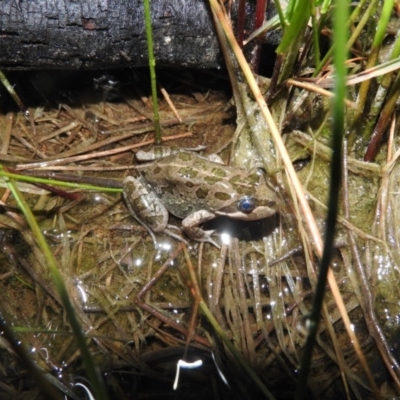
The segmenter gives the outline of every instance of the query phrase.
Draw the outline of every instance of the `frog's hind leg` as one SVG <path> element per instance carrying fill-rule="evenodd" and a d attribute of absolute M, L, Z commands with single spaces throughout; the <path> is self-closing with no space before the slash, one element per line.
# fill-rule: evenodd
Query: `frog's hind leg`
<path fill-rule="evenodd" d="M 140 176 L 136 178 L 128 175 L 123 182 L 123 195 L 128 209 L 131 215 L 144 227 L 145 227 L 151 236 L 155 245 L 156 245 L 156 239 L 154 233 L 161 232 L 166 228 L 168 221 L 168 212 L 157 196 L 147 187 Z"/>
<path fill-rule="evenodd" d="M 150 227 L 141 219 L 140 219 L 131 206 L 127 201 L 126 203 L 127 207 L 132 217 L 134 217 L 138 223 L 144 227 L 147 230 L 151 237 L 153 241 L 155 248 L 157 244 L 157 241 L 154 233 Z"/>

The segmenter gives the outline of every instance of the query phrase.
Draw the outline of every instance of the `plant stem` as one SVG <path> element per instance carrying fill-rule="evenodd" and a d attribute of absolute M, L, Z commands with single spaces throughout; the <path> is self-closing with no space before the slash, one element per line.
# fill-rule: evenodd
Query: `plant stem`
<path fill-rule="evenodd" d="M 23 113 L 27 110 L 25 106 L 14 89 L 14 88 L 10 83 L 2 71 L 0 69 L 0 81 L 12 97 Z"/>
<path fill-rule="evenodd" d="M 308 375 L 309 375 L 314 345 L 320 320 L 322 308 L 324 303 L 324 295 L 329 268 L 333 250 L 335 230 L 338 211 L 339 197 L 341 183 L 342 157 L 342 147 L 344 132 L 344 121 L 346 90 L 346 69 L 345 65 L 347 57 L 346 45 L 347 37 L 347 31 L 348 11 L 349 5 L 348 0 L 336 0 L 334 19 L 334 54 L 335 80 L 333 108 L 333 141 L 332 145 L 333 149 L 331 163 L 331 184 L 330 188 L 324 247 L 321 260 L 317 285 L 315 292 L 312 310 L 308 320 L 308 334 L 302 359 L 297 389 L 295 399 L 300 400 L 304 398 L 306 393 Z"/>
<path fill-rule="evenodd" d="M 150 0 L 144 0 L 144 7 L 145 21 L 146 33 L 148 52 L 149 64 L 151 83 L 152 99 L 153 107 L 154 125 L 155 131 L 155 144 L 159 144 L 162 142 L 161 135 L 160 121 L 159 116 L 158 107 L 157 88 L 155 67 L 155 63 L 153 41 L 151 21 L 150 6 Z"/>
<path fill-rule="evenodd" d="M 43 254 L 55 285 L 60 296 L 73 332 L 81 353 L 86 372 L 92 386 L 96 399 L 101 400 L 107 400 L 108 398 L 99 369 L 95 363 L 87 345 L 87 339 L 82 330 L 82 327 L 76 315 L 73 305 L 71 301 L 62 275 L 59 269 L 53 254 L 50 249 L 41 231 L 31 210 L 23 197 L 19 191 L 17 186 L 14 180 L 8 179 L 7 183 L 19 207 L 23 213 L 27 222 L 30 227 L 39 247 Z"/>

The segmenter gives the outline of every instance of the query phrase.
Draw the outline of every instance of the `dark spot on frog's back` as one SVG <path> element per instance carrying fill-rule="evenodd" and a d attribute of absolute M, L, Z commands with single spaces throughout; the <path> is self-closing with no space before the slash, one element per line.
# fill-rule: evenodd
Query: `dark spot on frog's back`
<path fill-rule="evenodd" d="M 256 185 L 256 184 L 260 183 L 260 179 L 261 177 L 260 175 L 256 173 L 252 173 L 247 176 L 247 180 L 249 180 L 250 181 L 252 185 Z"/>
<path fill-rule="evenodd" d="M 203 188 L 199 188 L 196 190 L 196 194 L 197 198 L 203 199 L 206 198 L 209 192 L 207 189 Z"/>
<path fill-rule="evenodd" d="M 221 192 L 216 192 L 214 195 L 215 198 L 222 201 L 226 201 L 230 199 L 231 199 L 231 195 L 229 193 Z"/>
<path fill-rule="evenodd" d="M 178 157 L 180 160 L 185 161 L 191 160 L 192 156 L 192 154 L 185 152 L 180 152 L 179 154 L 178 152 Z"/>
<path fill-rule="evenodd" d="M 226 177 L 226 172 L 221 168 L 214 168 L 211 170 L 211 174 L 214 176 L 219 177 L 221 178 Z"/>
<path fill-rule="evenodd" d="M 186 179 L 192 179 L 196 178 L 199 172 L 199 171 L 190 167 L 183 167 L 178 169 L 178 174 Z"/>
<path fill-rule="evenodd" d="M 229 180 L 230 183 L 235 186 L 242 180 L 242 176 L 238 175 L 233 175 L 235 176 L 232 176 Z"/>
<path fill-rule="evenodd" d="M 162 170 L 163 169 L 159 166 L 155 166 L 153 170 L 153 174 L 156 175 L 158 175 Z"/>
<path fill-rule="evenodd" d="M 208 175 L 204 177 L 204 181 L 208 184 L 211 185 L 217 184 L 215 183 L 221 182 L 221 178 L 216 176 Z"/>

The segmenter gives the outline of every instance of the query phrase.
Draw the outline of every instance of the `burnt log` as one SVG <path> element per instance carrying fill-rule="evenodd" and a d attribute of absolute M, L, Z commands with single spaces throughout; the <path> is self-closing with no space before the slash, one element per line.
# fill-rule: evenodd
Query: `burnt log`
<path fill-rule="evenodd" d="M 0 0 L 0 68 L 17 70 L 32 69 L 91 69 L 125 67 L 139 67 L 148 65 L 144 19 L 143 0 Z M 199 68 L 219 68 L 223 64 L 218 42 L 216 37 L 211 13 L 207 0 L 152 0 L 151 10 L 155 52 L 157 65 L 163 67 L 174 67 L 183 66 Z M 254 2 L 247 2 L 247 27 L 252 24 L 252 17 L 254 10 Z M 236 8 L 231 12 L 235 21 Z"/>

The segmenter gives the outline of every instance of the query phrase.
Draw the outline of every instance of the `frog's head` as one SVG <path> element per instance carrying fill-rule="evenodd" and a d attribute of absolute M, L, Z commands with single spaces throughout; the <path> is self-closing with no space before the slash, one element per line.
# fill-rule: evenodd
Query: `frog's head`
<path fill-rule="evenodd" d="M 274 190 L 269 187 L 266 181 L 266 172 L 263 168 L 255 167 L 249 171 L 247 178 L 248 181 L 252 182 L 252 191 L 239 199 L 237 203 L 237 211 L 243 215 L 242 219 L 255 220 L 269 217 L 277 212 L 278 206 L 278 198 Z"/>
<path fill-rule="evenodd" d="M 236 202 L 236 210 L 232 210 L 232 204 L 229 211 L 221 209 L 215 212 L 217 216 L 218 215 L 224 215 L 234 219 L 253 221 L 269 217 L 275 214 L 278 210 L 278 200 L 274 192 L 270 191 L 268 197 L 256 198 L 251 196 L 247 196 L 243 197 Z"/>
<path fill-rule="evenodd" d="M 261 186 L 255 186 L 254 196 L 245 196 L 241 198 L 237 201 L 237 211 L 233 217 L 234 218 L 244 220 L 256 220 L 266 218 L 275 214 L 278 210 L 278 200 L 277 196 L 273 190 L 264 185 Z"/>
<path fill-rule="evenodd" d="M 218 214 L 228 216 L 231 218 L 243 220 L 256 220 L 266 218 L 275 214 L 278 210 L 279 200 L 274 190 L 269 187 L 266 183 L 264 173 L 258 169 L 254 169 L 251 173 L 246 176 L 245 184 L 235 186 L 235 196 L 231 197 L 232 202 L 227 206 L 219 210 Z"/>

